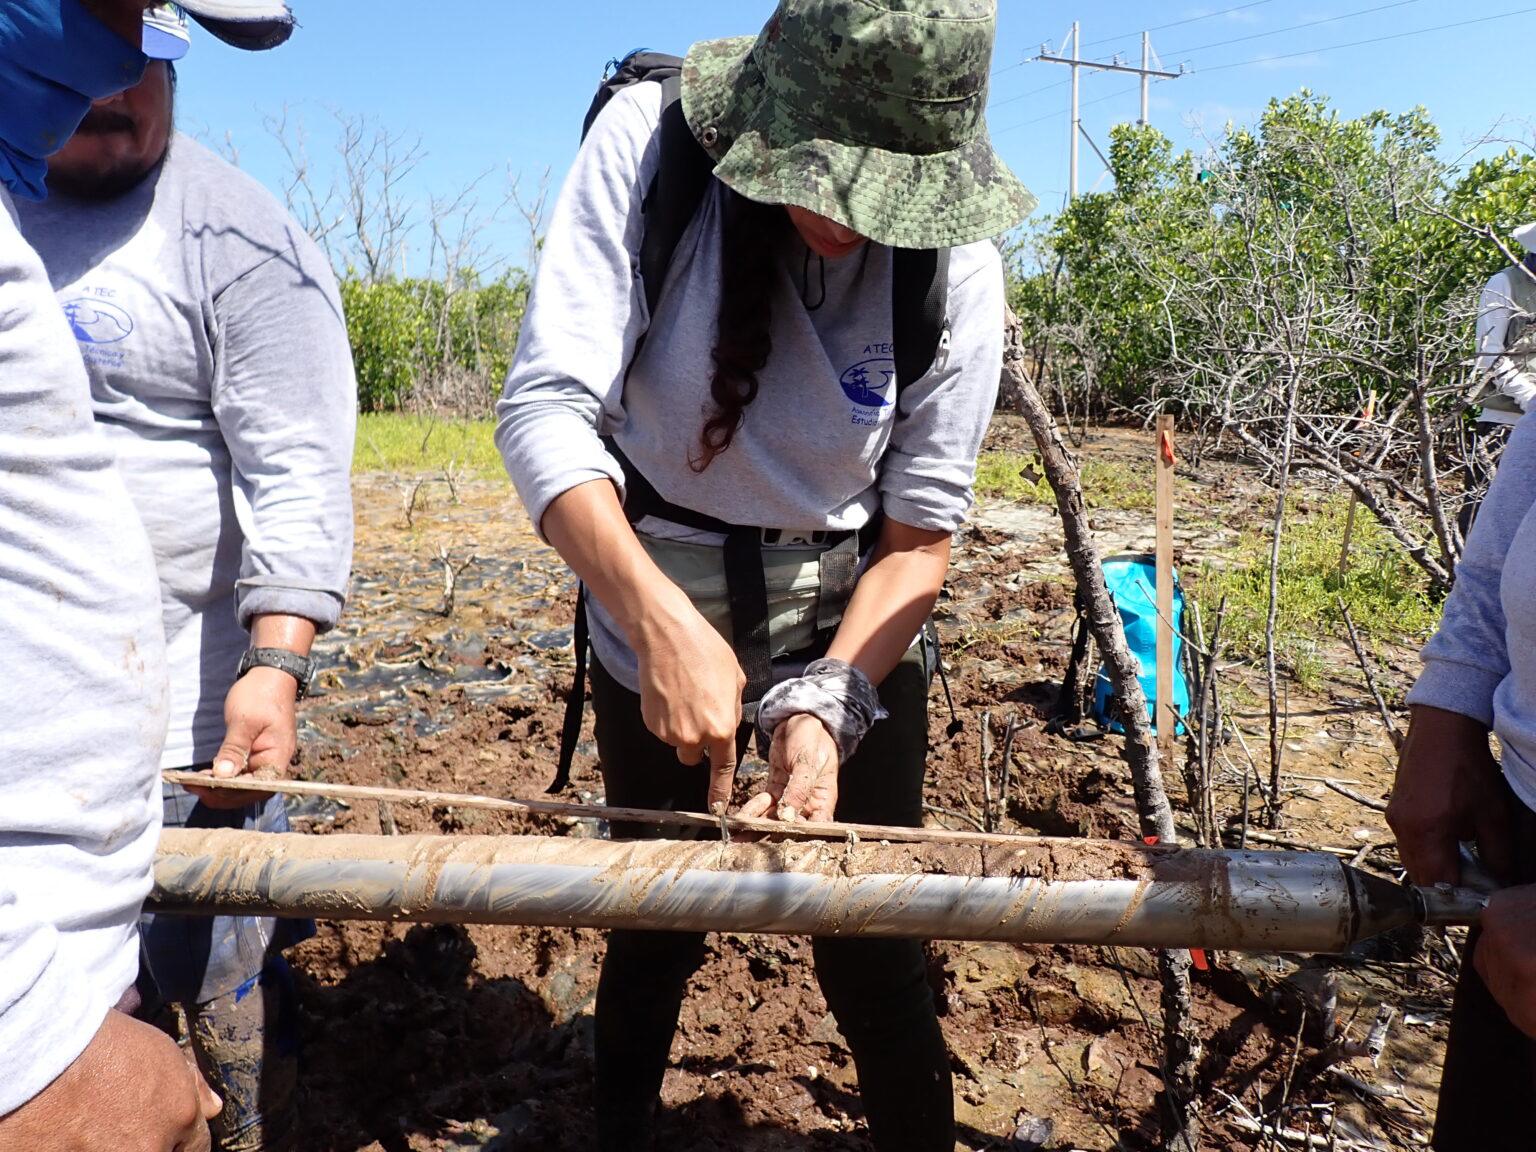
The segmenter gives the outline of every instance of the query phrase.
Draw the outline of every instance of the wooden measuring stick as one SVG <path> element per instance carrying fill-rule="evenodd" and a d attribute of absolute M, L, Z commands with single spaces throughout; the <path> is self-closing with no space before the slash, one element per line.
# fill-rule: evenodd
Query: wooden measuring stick
<path fill-rule="evenodd" d="M 245 776 L 223 780 L 197 772 L 165 771 L 161 777 L 169 783 L 222 790 L 320 796 L 345 800 L 363 800 L 491 810 L 531 815 L 643 823 L 704 830 L 718 837 L 723 824 L 731 831 L 804 839 L 882 841 L 987 846 L 1006 848 L 1049 842 L 1051 838 L 895 826 L 777 820 L 674 811 L 649 810 L 545 800 L 506 799 L 479 795 Z"/>
<path fill-rule="evenodd" d="M 1174 417 L 1165 414 L 1157 417 L 1156 494 L 1156 690 L 1155 725 L 1160 757 L 1165 765 L 1170 763 L 1178 720 L 1174 697 L 1174 484 L 1176 457 L 1174 449 Z"/>
<path fill-rule="evenodd" d="M 1350 494 L 1343 540 L 1338 568 L 1338 575 L 1341 581 L 1348 575 L 1350 556 L 1358 506 L 1358 495 L 1352 490 Z"/>

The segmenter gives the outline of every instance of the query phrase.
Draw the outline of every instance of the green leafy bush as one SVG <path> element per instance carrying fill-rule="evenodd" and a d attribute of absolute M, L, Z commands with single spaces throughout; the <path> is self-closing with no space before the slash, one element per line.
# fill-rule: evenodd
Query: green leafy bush
<path fill-rule="evenodd" d="M 514 353 L 529 288 L 521 273 L 511 273 L 485 284 L 463 275 L 452 287 L 442 279 L 392 279 L 372 281 L 351 275 L 342 279 L 342 298 L 357 375 L 360 407 L 366 412 L 390 411 L 408 407 L 435 409 L 443 406 L 467 416 L 484 415 L 501 386 Z"/>

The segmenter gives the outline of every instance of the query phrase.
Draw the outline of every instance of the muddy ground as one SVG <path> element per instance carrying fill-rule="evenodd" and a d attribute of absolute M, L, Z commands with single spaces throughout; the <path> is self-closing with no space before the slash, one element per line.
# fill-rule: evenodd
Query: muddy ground
<path fill-rule="evenodd" d="M 535 538 L 508 484 L 371 475 L 358 477 L 354 594 L 344 625 L 324 641 L 324 693 L 304 706 L 301 775 L 312 779 L 527 797 L 541 793 L 552 775 L 570 660 L 571 577 Z M 591 1011 L 604 940 L 597 931 L 353 925 L 327 925 L 292 953 L 302 983 L 307 1150 L 590 1149 Z M 1287 1128 L 1334 1136 L 1338 1147 L 1416 1147 L 1429 1128 L 1455 955 L 1442 939 L 1375 942 L 1344 958 L 1214 956 L 1197 978 L 1204 1148 L 1259 1148 L 1251 1120 L 1283 1110 Z M 1058 523 L 1049 508 L 990 502 L 961 533 L 940 620 L 959 725 L 955 732 L 938 683 L 932 695 L 931 823 L 976 828 L 991 818 L 1006 830 L 1127 839 L 1137 835 L 1130 782 L 1115 738 L 1076 740 L 1046 732 L 1070 645 L 1073 615 Z M 1150 955 L 1129 950 L 935 943 L 930 968 L 954 1059 L 961 1149 L 1147 1149 L 1156 1130 L 1158 988 Z M 675 1043 L 659 1147 L 684 1152 L 867 1148 L 851 1061 L 813 979 L 806 941 L 721 934 L 694 982 Z M 1285 840 L 1333 849 L 1386 876 L 1397 862 L 1380 812 L 1327 787 L 1325 776 L 1378 801 L 1390 786 L 1391 746 L 1342 646 L 1320 691 L 1290 693 Z M 521 819 L 478 810 L 308 801 L 295 815 L 307 831 L 602 834 L 594 822 Z M 1233 461 L 1205 461 L 1181 482 L 1180 560 L 1188 569 L 1231 544 L 1237 528 L 1261 515 L 1258 478 Z M 1361 1041 L 1383 1004 L 1397 1012 L 1381 1059 L 1328 1059 L 1329 1026 Z M 1100 510 L 1094 520 L 1106 553 L 1150 546 L 1150 513 Z M 979 775 L 984 717 L 998 750 L 1013 719 L 1007 810 L 988 798 Z M 1263 758 L 1264 719 L 1250 692 L 1257 673 L 1240 662 L 1225 671 L 1253 755 Z M 1220 756 L 1216 809 L 1224 822 L 1239 824 L 1248 759 L 1232 746 Z M 1131 431 L 1094 436 L 1086 450 L 1140 468 L 1150 438 Z M 573 791 L 584 800 L 602 797 L 591 743 L 579 754 Z M 1399 693 L 1413 667 L 1411 651 L 1386 649 L 1385 678 Z M 1000 418 L 992 446 L 1022 446 L 1022 427 Z M 1185 801 L 1175 773 L 1169 782 L 1177 807 Z M 443 574 L 459 570 L 451 598 Z"/>

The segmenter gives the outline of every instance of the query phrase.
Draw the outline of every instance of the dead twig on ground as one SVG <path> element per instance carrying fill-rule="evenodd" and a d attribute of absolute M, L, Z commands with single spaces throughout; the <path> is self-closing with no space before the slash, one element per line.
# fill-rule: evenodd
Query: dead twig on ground
<path fill-rule="evenodd" d="M 1283 1124 L 1289 1105 L 1294 1078 L 1301 1054 L 1303 1034 L 1307 1020 L 1307 1012 L 1304 1007 L 1300 1014 L 1296 1035 L 1294 1039 L 1292 1056 L 1282 1088 L 1278 1107 L 1275 1112 L 1276 1120 L 1276 1134 L 1271 1140 L 1271 1148 L 1275 1147 L 1278 1136 L 1279 1125 Z"/>
<path fill-rule="evenodd" d="M 992 832 L 995 826 L 993 811 L 990 764 L 993 748 L 993 741 L 991 729 L 991 711 L 986 709 L 981 718 L 980 764 L 983 799 L 983 831 Z"/>
<path fill-rule="evenodd" d="M 1008 821 L 1008 809 L 1011 775 L 1011 759 L 1013 742 L 1021 723 L 1017 712 L 1010 714 L 1005 730 L 1001 754 L 1001 773 L 999 806 L 1002 819 Z"/>
<path fill-rule="evenodd" d="M 931 804 L 924 802 L 923 811 L 936 815 L 962 821 L 969 825 L 978 832 L 983 833 L 987 831 L 983 822 L 964 812 Z"/>
<path fill-rule="evenodd" d="M 458 580 L 466 569 L 477 562 L 477 557 L 472 553 L 461 562 L 454 562 L 448 552 L 446 546 L 439 546 L 436 559 L 443 569 L 443 599 L 437 613 L 446 618 L 452 616 L 455 605 Z"/>
<path fill-rule="evenodd" d="M 1365 679 L 1366 684 L 1383 722 L 1385 730 L 1395 749 L 1401 749 L 1403 738 L 1378 687 L 1363 645 L 1346 603 L 1341 596 L 1338 603 L 1350 642 Z"/>
<path fill-rule="evenodd" d="M 1364 806 L 1380 812 L 1385 812 L 1388 806 L 1386 802 L 1370 798 L 1348 787 L 1341 782 L 1330 778 L 1325 778 L 1323 782 L 1325 786 L 1335 792 Z"/>
<path fill-rule="evenodd" d="M 410 529 L 414 527 L 414 517 L 417 511 L 424 486 L 429 480 L 425 476 L 412 481 L 396 480 L 396 486 L 400 493 L 403 519 L 405 527 Z"/>

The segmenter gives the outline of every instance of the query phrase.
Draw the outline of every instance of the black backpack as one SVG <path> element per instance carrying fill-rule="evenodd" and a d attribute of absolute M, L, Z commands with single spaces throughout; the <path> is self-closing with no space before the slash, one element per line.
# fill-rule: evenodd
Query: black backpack
<path fill-rule="evenodd" d="M 654 82 L 662 85 L 658 170 L 642 200 L 644 224 L 639 267 L 650 313 L 655 316 L 665 278 L 676 248 L 702 202 L 713 176 L 714 161 L 695 138 L 682 112 L 680 57 L 640 50 L 610 63 L 583 122 L 582 140 L 616 93 L 637 83 Z M 610 439 L 604 443 L 621 465 L 626 478 L 625 512 L 632 524 L 647 514 L 725 536 L 725 562 L 735 650 L 747 680 L 744 701 L 754 704 L 772 683 L 766 593 L 761 563 L 759 527 L 728 524 L 664 500 Z M 897 413 L 906 387 L 927 374 L 939 353 L 946 320 L 949 250 L 893 249 L 893 331 Z M 579 594 L 573 639 L 576 659 L 575 682 L 565 708 L 558 773 L 548 792 L 558 792 L 567 785 L 582 722 L 589 634 L 582 589 Z M 878 519 L 861 534 L 870 546 L 879 528 Z M 839 577 L 850 588 L 856 577 L 852 564 Z"/>

